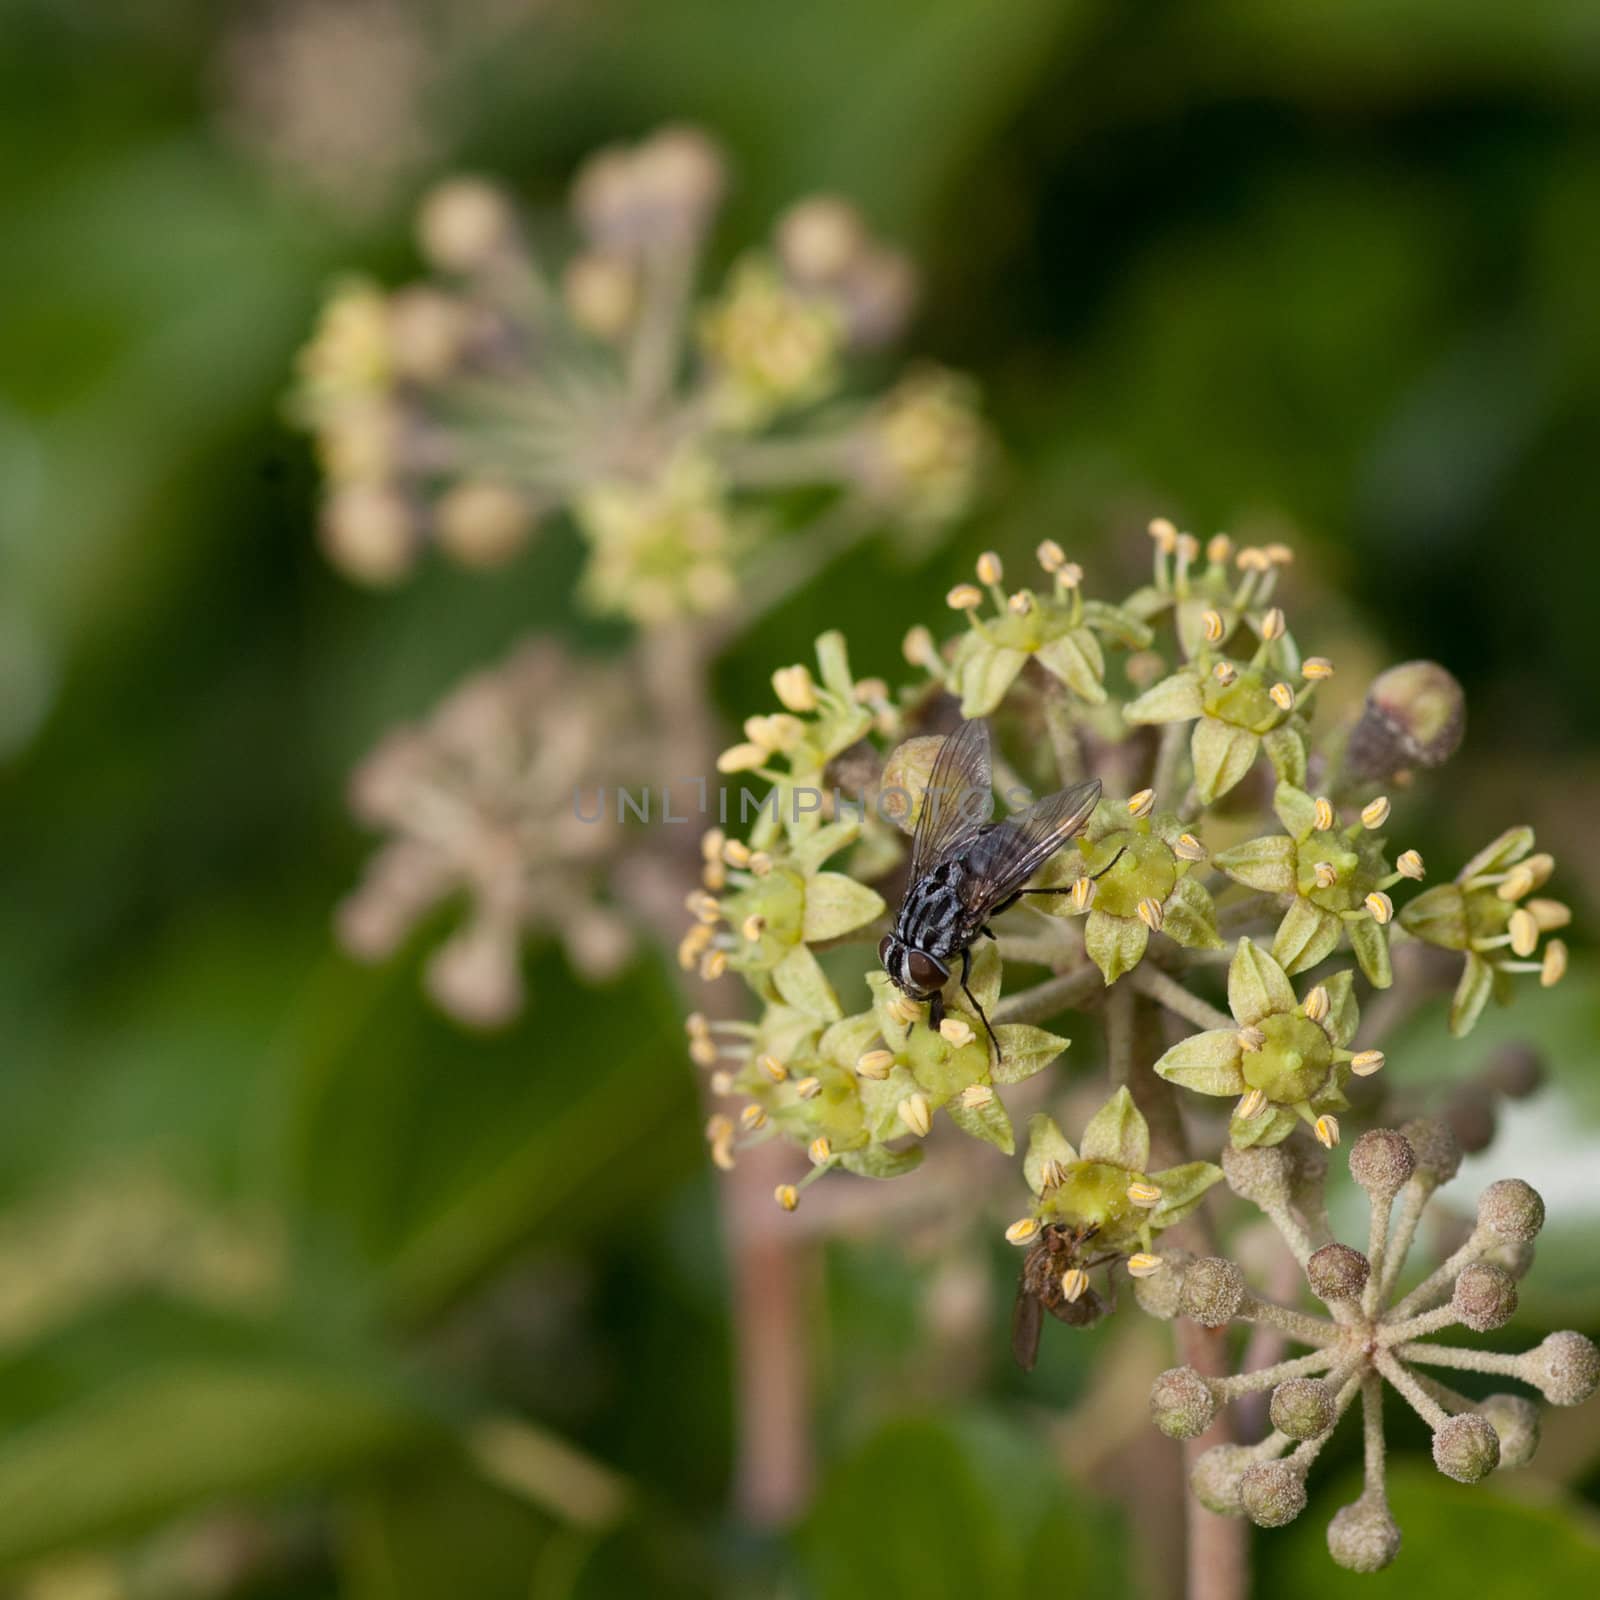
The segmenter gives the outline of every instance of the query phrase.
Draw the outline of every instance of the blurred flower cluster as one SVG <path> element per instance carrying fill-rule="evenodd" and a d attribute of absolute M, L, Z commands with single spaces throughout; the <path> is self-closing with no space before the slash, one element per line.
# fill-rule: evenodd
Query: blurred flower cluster
<path fill-rule="evenodd" d="M 701 260 L 728 181 L 721 149 L 699 130 L 669 126 L 634 146 L 606 148 L 583 163 L 570 189 L 575 247 L 539 246 L 509 198 L 490 181 L 463 177 L 441 184 L 421 204 L 417 236 L 431 275 L 392 293 L 359 278 L 336 286 L 302 355 L 292 414 L 314 434 L 327 481 L 321 528 L 328 557 L 355 580 L 384 586 L 404 579 L 429 547 L 468 567 L 492 568 L 516 558 L 542 522 L 566 512 L 589 550 L 581 593 L 592 609 L 651 625 L 729 610 L 748 583 L 760 590 L 782 579 L 762 575 L 788 549 L 816 565 L 847 541 L 886 524 L 923 534 L 962 514 L 972 501 L 987 448 L 967 384 L 940 369 L 912 369 L 879 394 L 853 394 L 846 386 L 851 358 L 892 341 L 913 308 L 915 277 L 905 258 L 875 240 L 850 204 L 832 196 L 801 201 L 780 217 L 769 244 L 740 256 L 710 294 L 699 293 Z"/>
<path fill-rule="evenodd" d="M 1490 995 L 1508 1003 L 1520 972 L 1549 987 L 1564 972 L 1566 907 L 1540 895 L 1555 868 L 1524 828 L 1510 829 L 1445 884 L 1403 897 L 1427 872 L 1416 849 L 1389 850 L 1392 798 L 1450 755 L 1465 727 L 1460 686 L 1435 663 L 1408 663 L 1379 675 L 1353 715 L 1317 722 L 1317 694 L 1335 663 L 1300 651 L 1278 594 L 1292 551 L 1201 542 L 1159 519 L 1151 525 L 1154 580 L 1113 602 L 1086 597 L 1084 573 L 1053 540 L 1035 552 L 1045 582 L 1010 588 L 993 552 L 947 598 L 966 626 L 942 645 L 922 626 L 903 641 L 910 679 L 898 689 L 852 678 L 841 637 L 818 640 L 818 675 L 798 663 L 773 674 L 778 710 L 755 714 L 719 765 L 768 791 L 747 839 L 711 831 L 679 959 L 709 981 L 738 974 L 757 1000 L 756 1020 L 688 1018 L 689 1052 L 722 1100 L 705 1130 L 715 1162 L 726 1169 L 750 1146 L 779 1138 L 804 1156 L 774 1198 L 787 1211 L 827 1171 L 891 1178 L 914 1168 L 942 1118 L 1011 1156 L 1016 1142 L 1004 1091 L 1060 1059 L 1069 1040 L 1041 1026 L 1073 1010 L 1104 1024 L 1111 1095 L 1073 1147 L 1048 1112 L 1033 1113 L 1023 1171 L 1035 1205 L 1005 1235 L 1024 1247 L 1017 1355 L 1028 1366 L 1042 1312 L 1078 1327 L 1107 1313 L 1117 1273 L 1131 1277 L 1145 1309 L 1214 1326 L 1254 1319 L 1312 1350 L 1235 1379 L 1177 1367 L 1156 1384 L 1155 1420 L 1186 1439 L 1208 1429 L 1226 1400 L 1272 1387 L 1272 1433 L 1258 1444 L 1223 1443 L 1199 1459 L 1193 1479 L 1204 1503 L 1272 1525 L 1297 1514 L 1310 1461 L 1358 1393 L 1368 1422 L 1368 1490 L 1329 1533 L 1335 1559 L 1362 1570 L 1385 1564 L 1399 1546 L 1382 1492 L 1381 1384 L 1390 1383 L 1432 1426 L 1440 1469 L 1466 1481 L 1529 1458 L 1536 1430 L 1527 1401 L 1467 1399 L 1412 1371 L 1417 1364 L 1516 1374 L 1565 1405 L 1593 1391 L 1600 1358 L 1578 1334 L 1556 1334 L 1524 1358 L 1431 1345 L 1426 1336 L 1455 1324 L 1487 1332 L 1509 1319 L 1544 1208 L 1518 1179 L 1491 1186 L 1470 1239 L 1406 1293 L 1398 1283 L 1427 1201 L 1460 1163 L 1451 1120 L 1534 1085 L 1527 1072 L 1495 1069 L 1490 1086 L 1464 1077 L 1443 1113 L 1356 1138 L 1349 1160 L 1372 1205 L 1367 1253 L 1334 1242 L 1326 1224 L 1326 1151 L 1342 1144 L 1341 1115 L 1378 1118 L 1387 1107 L 1381 1030 L 1363 1027 L 1361 999 L 1438 965 L 1394 960 L 1397 945 L 1434 945 L 1467 956 L 1450 1028 L 1467 1033 Z M 1027 909 L 1004 906 L 933 1004 L 902 991 L 870 956 L 907 885 L 901 840 L 928 807 L 943 727 L 988 716 L 1003 748 L 994 771 L 1009 800 L 1106 772 L 1133 776 L 1131 793 L 1107 793 L 1037 873 Z M 1236 1197 L 1266 1214 L 1327 1317 L 1255 1296 L 1200 1203 L 1223 1176 Z M 1207 1113 L 1208 1096 L 1230 1104 L 1226 1120 Z"/>

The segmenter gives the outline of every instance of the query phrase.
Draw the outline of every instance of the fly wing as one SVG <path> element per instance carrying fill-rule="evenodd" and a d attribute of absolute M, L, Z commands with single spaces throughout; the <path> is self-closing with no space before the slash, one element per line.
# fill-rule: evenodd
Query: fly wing
<path fill-rule="evenodd" d="M 985 906 L 995 906 L 1018 892 L 1041 866 L 1086 824 L 1101 795 L 1101 781 L 1095 779 L 1055 792 L 986 830 L 967 853 L 966 863 Z"/>
<path fill-rule="evenodd" d="M 1032 1372 L 1036 1364 L 1042 1329 L 1042 1309 L 1039 1299 L 1022 1287 L 1018 1292 L 1014 1305 L 1012 1321 L 1012 1352 L 1017 1365 L 1025 1372 Z"/>
<path fill-rule="evenodd" d="M 988 821 L 994 808 L 988 727 L 982 719 L 965 721 L 945 739 L 932 766 L 912 844 L 909 879 L 913 883 L 977 834 Z"/>

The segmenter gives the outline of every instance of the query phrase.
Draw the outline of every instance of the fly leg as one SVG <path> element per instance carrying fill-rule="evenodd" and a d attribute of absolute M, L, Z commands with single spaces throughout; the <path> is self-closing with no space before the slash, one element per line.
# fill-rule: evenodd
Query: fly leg
<path fill-rule="evenodd" d="M 937 1032 L 941 1026 L 944 1016 L 944 1004 L 942 991 L 936 991 L 931 997 L 929 1003 L 929 1023 L 931 1028 Z M 965 968 L 964 966 L 963 987 L 964 987 Z"/>
<path fill-rule="evenodd" d="M 962 948 L 961 988 L 983 1023 L 994 1050 L 996 1065 L 1003 1059 L 998 1040 L 986 1014 L 969 987 L 970 961 L 970 949 Z"/>

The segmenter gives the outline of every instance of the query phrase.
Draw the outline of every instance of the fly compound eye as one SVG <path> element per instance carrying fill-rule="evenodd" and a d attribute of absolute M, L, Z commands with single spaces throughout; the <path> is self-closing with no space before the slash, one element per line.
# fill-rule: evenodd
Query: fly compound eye
<path fill-rule="evenodd" d="M 891 952 L 894 946 L 894 940 L 892 935 L 885 935 L 878 945 L 878 953 L 880 961 L 886 968 L 888 966 Z"/>
<path fill-rule="evenodd" d="M 932 991 L 942 988 L 949 974 L 937 961 L 920 951 L 913 950 L 909 954 L 907 962 L 908 974 L 913 984 L 925 991 Z"/>

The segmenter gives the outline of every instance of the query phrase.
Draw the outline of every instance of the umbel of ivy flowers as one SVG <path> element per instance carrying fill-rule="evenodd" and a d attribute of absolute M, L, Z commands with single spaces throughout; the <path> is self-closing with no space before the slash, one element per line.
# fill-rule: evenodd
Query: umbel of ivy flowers
<path fill-rule="evenodd" d="M 1445 1329 L 1485 1335 L 1506 1326 L 1518 1307 L 1518 1281 L 1532 1262 L 1532 1242 L 1544 1223 L 1544 1202 L 1526 1182 L 1508 1178 L 1488 1185 L 1478 1200 L 1476 1224 L 1463 1245 L 1403 1294 L 1399 1284 L 1428 1202 L 1459 1166 L 1460 1149 L 1444 1123 L 1421 1119 L 1400 1130 L 1369 1130 L 1350 1146 L 1350 1172 L 1369 1200 L 1370 1224 L 1365 1252 L 1332 1239 L 1323 1202 L 1325 1163 L 1313 1147 L 1252 1148 L 1225 1153 L 1223 1167 L 1231 1189 L 1264 1212 L 1291 1251 L 1320 1310 L 1316 1314 L 1257 1295 L 1238 1265 L 1222 1257 L 1172 1261 L 1158 1289 L 1141 1294 L 1141 1304 L 1160 1315 L 1181 1315 L 1212 1329 L 1236 1322 L 1272 1328 L 1308 1353 L 1222 1379 L 1182 1366 L 1163 1373 L 1151 1388 L 1151 1415 L 1158 1428 L 1177 1438 L 1203 1434 L 1221 1408 L 1246 1394 L 1270 1392 L 1271 1431 L 1258 1444 L 1218 1444 L 1200 1456 L 1191 1471 L 1192 1490 L 1207 1508 L 1274 1528 L 1295 1519 L 1306 1507 L 1305 1477 L 1344 1413 L 1359 1399 L 1363 1415 L 1365 1481 L 1361 1496 L 1335 1514 L 1326 1532 L 1331 1555 L 1342 1566 L 1364 1573 L 1384 1567 L 1399 1553 L 1402 1538 L 1385 1498 L 1384 1390 L 1390 1389 L 1431 1429 L 1433 1461 L 1443 1474 L 1467 1484 L 1531 1460 L 1540 1438 L 1537 1407 L 1514 1393 L 1469 1399 L 1429 1374 L 1440 1369 L 1514 1377 L 1559 1406 L 1580 1404 L 1600 1385 L 1600 1351 L 1580 1333 L 1557 1331 L 1523 1354 L 1431 1341 Z"/>

